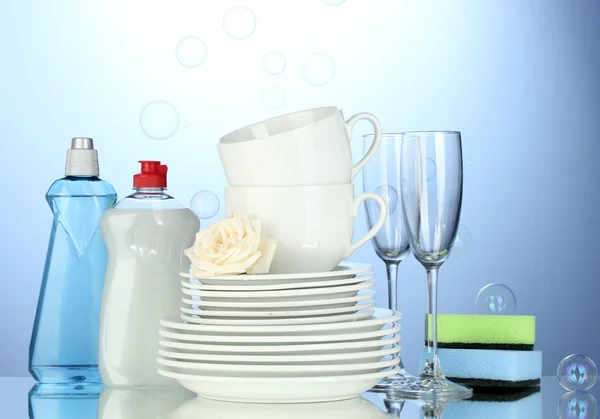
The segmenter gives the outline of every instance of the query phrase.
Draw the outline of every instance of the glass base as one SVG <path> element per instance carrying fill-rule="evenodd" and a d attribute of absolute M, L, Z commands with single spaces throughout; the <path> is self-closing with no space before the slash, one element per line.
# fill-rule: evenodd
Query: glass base
<path fill-rule="evenodd" d="M 406 399 L 429 399 L 458 400 L 468 398 L 472 395 L 473 389 L 451 382 L 443 376 L 436 379 L 432 377 L 423 377 L 410 384 L 400 387 L 394 391 L 394 395 L 398 397 L 402 397 Z"/>
<path fill-rule="evenodd" d="M 380 393 L 395 393 L 400 390 L 414 383 L 418 382 L 419 378 L 409 374 L 402 368 L 399 372 L 382 380 L 373 387 L 369 392 Z"/>
<path fill-rule="evenodd" d="M 101 383 L 102 381 L 98 369 L 96 365 L 50 366 L 34 365 L 30 367 L 30 372 L 35 380 L 41 383 L 48 384 L 65 384 L 88 383 Z"/>

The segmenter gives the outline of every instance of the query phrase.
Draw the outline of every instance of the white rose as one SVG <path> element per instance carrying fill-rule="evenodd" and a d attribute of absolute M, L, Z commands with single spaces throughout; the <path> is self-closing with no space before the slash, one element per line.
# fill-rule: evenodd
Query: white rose
<path fill-rule="evenodd" d="M 197 233 L 194 246 L 188 249 L 184 253 L 190 259 L 192 275 L 196 277 L 250 273 L 256 274 L 261 273 L 268 273 L 276 245 L 276 241 L 268 238 L 261 238 L 261 221 L 255 219 L 251 220 L 246 217 L 229 217 L 210 226 L 206 229 Z"/>

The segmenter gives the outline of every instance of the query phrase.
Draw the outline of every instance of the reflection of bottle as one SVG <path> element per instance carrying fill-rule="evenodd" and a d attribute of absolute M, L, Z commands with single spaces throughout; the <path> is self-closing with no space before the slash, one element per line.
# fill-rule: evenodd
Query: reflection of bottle
<path fill-rule="evenodd" d="M 29 393 L 29 419 L 79 419 L 96 418 L 99 396 L 103 387 L 100 383 L 74 383 L 72 384 L 38 384 L 33 387 Z"/>
<path fill-rule="evenodd" d="M 179 272 L 189 270 L 189 262 L 182 252 L 192 245 L 199 228 L 199 220 L 193 212 L 165 193 L 167 167 L 156 161 L 142 161 L 142 172 L 134 176 L 135 193 L 122 200 L 101 218 L 100 228 L 108 248 L 109 256 L 100 322 L 99 355 L 99 370 L 104 383 L 110 386 L 151 386 L 172 385 L 176 383 L 158 374 L 156 359 L 158 354 L 159 322 L 162 318 L 179 314 L 181 295 Z"/>
<path fill-rule="evenodd" d="M 102 391 L 99 399 L 98 406 L 97 419 L 135 419 L 168 418 L 171 412 L 187 401 L 196 397 L 197 395 L 179 386 L 168 388 L 123 388 L 105 387 Z"/>
<path fill-rule="evenodd" d="M 90 381 L 99 381 L 98 368 L 98 323 L 107 259 L 106 247 L 98 230 L 98 223 L 104 211 L 113 206 L 116 200 L 115 191 L 110 184 L 98 178 L 99 172 L 97 154 L 91 138 L 74 138 L 67 154 L 65 177 L 54 182 L 45 196 L 54 214 L 54 219 L 30 347 L 29 369 L 35 380 L 47 383 L 60 383 Z"/>

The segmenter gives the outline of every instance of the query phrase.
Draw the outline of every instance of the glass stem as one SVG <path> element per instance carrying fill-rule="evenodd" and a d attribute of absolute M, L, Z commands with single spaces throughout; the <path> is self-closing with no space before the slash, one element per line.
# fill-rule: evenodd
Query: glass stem
<path fill-rule="evenodd" d="M 388 283 L 388 308 L 397 312 L 398 308 L 397 285 L 398 277 L 398 262 L 387 262 L 386 267 Z"/>
<path fill-rule="evenodd" d="M 428 301 L 428 331 L 428 355 L 427 364 L 423 373 L 426 376 L 436 379 L 443 378 L 443 374 L 441 370 L 438 354 L 437 319 L 437 308 L 438 299 L 437 295 L 438 289 L 438 268 L 427 268 Z"/>

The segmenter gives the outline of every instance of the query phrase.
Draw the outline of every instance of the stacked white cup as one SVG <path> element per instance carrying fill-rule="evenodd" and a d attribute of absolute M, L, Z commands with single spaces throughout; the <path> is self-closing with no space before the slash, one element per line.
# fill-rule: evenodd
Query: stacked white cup
<path fill-rule="evenodd" d="M 369 241 L 382 228 L 387 216 L 387 204 L 383 198 L 373 193 L 364 193 L 356 197 L 352 180 L 376 152 L 381 138 L 380 122 L 371 114 L 359 113 L 345 121 L 342 110 L 332 107 L 324 107 L 284 115 L 239 129 L 221 138 L 218 144 L 219 153 L 230 186 L 225 189 L 225 214 L 262 219 L 262 234 L 279 240 L 269 273 L 276 274 L 325 272 L 333 269 L 362 245 Z M 374 127 L 374 140 L 372 146 L 359 162 L 353 166 L 350 143 L 353 127 L 360 120 L 368 120 Z M 352 242 L 354 221 L 362 201 L 374 199 L 380 207 L 379 221 L 359 240 Z"/>

